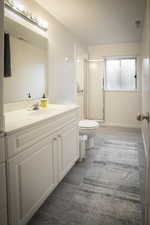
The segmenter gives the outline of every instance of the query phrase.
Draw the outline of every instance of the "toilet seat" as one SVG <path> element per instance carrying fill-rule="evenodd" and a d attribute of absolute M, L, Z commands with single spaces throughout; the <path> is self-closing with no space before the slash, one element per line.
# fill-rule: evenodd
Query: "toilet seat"
<path fill-rule="evenodd" d="M 80 130 L 81 129 L 95 129 L 99 127 L 99 126 L 98 122 L 91 120 L 81 120 L 79 123 Z"/>

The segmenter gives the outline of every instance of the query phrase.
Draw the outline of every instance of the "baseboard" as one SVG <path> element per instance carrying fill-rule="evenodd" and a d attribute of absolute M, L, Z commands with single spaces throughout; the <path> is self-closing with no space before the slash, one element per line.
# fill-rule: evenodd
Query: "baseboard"
<path fill-rule="evenodd" d="M 128 124 L 114 123 L 105 122 L 104 121 L 103 126 L 118 127 L 129 128 L 136 128 L 141 129 L 141 125 L 134 125 Z"/>

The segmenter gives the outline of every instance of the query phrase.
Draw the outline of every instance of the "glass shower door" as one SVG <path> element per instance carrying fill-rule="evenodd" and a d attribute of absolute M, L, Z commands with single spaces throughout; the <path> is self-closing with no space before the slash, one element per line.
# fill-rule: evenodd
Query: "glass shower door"
<path fill-rule="evenodd" d="M 94 61 L 89 61 L 89 65 L 88 80 L 88 89 L 87 87 L 88 93 L 88 119 L 97 120 L 104 120 L 104 75 L 105 65 L 104 60 L 92 60 Z"/>

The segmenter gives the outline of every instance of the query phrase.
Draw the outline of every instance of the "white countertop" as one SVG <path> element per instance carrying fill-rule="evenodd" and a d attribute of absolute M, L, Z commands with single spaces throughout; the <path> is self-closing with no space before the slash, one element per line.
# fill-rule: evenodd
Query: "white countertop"
<path fill-rule="evenodd" d="M 73 104 L 63 105 L 51 104 L 46 108 L 40 108 L 40 109 L 35 111 L 28 109 L 23 109 L 15 111 L 5 113 L 5 131 L 7 134 L 11 132 L 17 131 L 19 129 L 24 128 L 31 125 L 51 118 L 68 112 L 73 110 L 79 108 L 77 105 Z"/>

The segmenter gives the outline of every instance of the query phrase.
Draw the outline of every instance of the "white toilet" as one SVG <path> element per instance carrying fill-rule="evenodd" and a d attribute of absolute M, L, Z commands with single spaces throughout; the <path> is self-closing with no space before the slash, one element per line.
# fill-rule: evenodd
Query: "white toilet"
<path fill-rule="evenodd" d="M 87 135 L 88 139 L 87 138 L 86 148 L 89 149 L 94 147 L 94 138 L 96 134 L 96 132 L 99 127 L 99 123 L 95 121 L 91 120 L 81 120 L 79 123 L 79 129 L 80 135 Z"/>

